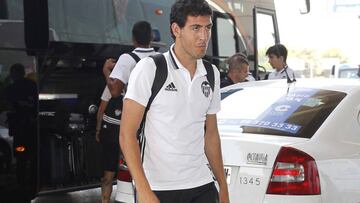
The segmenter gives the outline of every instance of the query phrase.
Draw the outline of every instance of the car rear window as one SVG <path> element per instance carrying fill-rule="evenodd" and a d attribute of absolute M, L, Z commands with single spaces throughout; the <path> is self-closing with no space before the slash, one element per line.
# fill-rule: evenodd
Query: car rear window
<path fill-rule="evenodd" d="M 307 138 L 311 138 L 331 113 L 346 95 L 346 93 L 342 92 L 308 88 L 298 88 L 294 87 L 289 89 L 275 88 L 255 87 L 240 90 L 229 95 L 222 100 L 222 109 L 218 115 L 218 123 L 220 131 L 225 130 L 248 133 L 298 137 Z"/>

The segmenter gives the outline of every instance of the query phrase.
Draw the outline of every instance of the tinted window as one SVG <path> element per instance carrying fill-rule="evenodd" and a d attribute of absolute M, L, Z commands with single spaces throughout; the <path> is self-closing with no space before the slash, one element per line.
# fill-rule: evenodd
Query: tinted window
<path fill-rule="evenodd" d="M 1 0 L 0 3 L 0 19 L 19 20 L 23 20 L 23 1 L 21 0 Z"/>
<path fill-rule="evenodd" d="M 351 69 L 350 67 L 349 69 L 345 69 L 339 70 L 339 78 L 359 78 L 358 73 L 358 69 L 354 68 Z"/>
<path fill-rule="evenodd" d="M 287 94 L 287 89 L 263 88 L 250 88 L 239 91 L 227 97 L 222 100 L 222 110 L 218 116 L 219 130 L 228 130 L 236 132 L 241 132 L 259 134 L 263 134 L 309 138 L 313 136 L 326 119 L 346 95 L 342 92 L 305 88 L 291 88 Z"/>
<path fill-rule="evenodd" d="M 169 19 L 170 7 L 173 2 L 164 0 L 153 1 L 141 0 L 110 0 L 106 1 L 90 0 L 65 0 L 61 1 L 53 0 L 48 1 L 49 9 L 49 25 L 55 36 L 54 39 L 58 41 L 93 43 L 113 43 L 132 44 L 131 37 L 131 30 L 135 22 L 145 19 L 151 23 L 153 28 L 159 31 L 161 40 L 168 45 L 173 42 L 169 29 Z"/>

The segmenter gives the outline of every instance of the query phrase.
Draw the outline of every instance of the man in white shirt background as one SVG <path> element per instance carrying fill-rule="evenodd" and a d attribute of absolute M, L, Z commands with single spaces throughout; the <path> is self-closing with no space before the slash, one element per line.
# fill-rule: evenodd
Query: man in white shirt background
<path fill-rule="evenodd" d="M 112 185 L 117 167 L 120 154 L 119 137 L 120 119 L 121 117 L 123 96 L 132 70 L 140 59 L 156 53 L 154 49 L 149 46 L 152 39 L 152 29 L 150 23 L 145 21 L 140 21 L 135 23 L 132 30 L 132 39 L 135 49 L 130 53 L 125 53 L 120 56 L 115 65 L 115 59 L 107 59 L 103 67 L 103 73 L 106 79 L 107 87 L 111 94 L 111 99 L 109 100 L 103 116 L 100 132 L 100 140 L 103 146 L 103 150 L 104 174 L 102 180 L 102 203 L 108 203 L 112 192 Z"/>
<path fill-rule="evenodd" d="M 270 73 L 268 77 L 269 80 L 276 79 L 286 79 L 290 82 L 296 81 L 295 80 L 295 75 L 294 71 L 290 68 L 288 66 L 286 62 L 288 53 L 286 48 L 284 45 L 280 44 L 276 44 L 267 49 L 266 54 L 268 56 L 270 65 L 275 69 L 275 71 Z"/>

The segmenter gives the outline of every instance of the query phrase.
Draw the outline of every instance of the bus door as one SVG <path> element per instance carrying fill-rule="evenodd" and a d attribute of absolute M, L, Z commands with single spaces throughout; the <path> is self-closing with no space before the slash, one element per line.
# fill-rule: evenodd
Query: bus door
<path fill-rule="evenodd" d="M 258 7 L 254 7 L 253 12 L 253 19 L 254 27 L 253 25 L 254 33 L 254 41 L 253 39 L 254 47 L 254 72 L 257 79 L 264 79 L 268 73 L 268 71 L 272 69 L 268 63 L 267 57 L 265 54 L 267 49 L 277 43 L 280 43 L 280 39 L 279 34 L 278 27 L 275 10 Z"/>
<path fill-rule="evenodd" d="M 240 47 L 244 47 L 244 43 L 241 41 L 239 33 L 237 30 L 235 20 L 230 14 L 221 12 L 214 10 L 213 13 L 213 19 L 212 36 L 207 51 L 206 58 L 210 59 L 210 61 L 218 67 L 220 72 L 222 76 L 226 73 L 228 68 L 226 64 L 226 59 L 227 59 L 234 54 L 240 51 Z"/>

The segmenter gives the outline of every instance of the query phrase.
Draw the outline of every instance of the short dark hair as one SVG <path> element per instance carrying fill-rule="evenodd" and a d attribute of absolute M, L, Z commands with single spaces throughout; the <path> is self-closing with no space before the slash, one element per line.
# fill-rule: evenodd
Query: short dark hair
<path fill-rule="evenodd" d="M 173 23 L 177 23 L 177 24 L 180 28 L 184 27 L 188 16 L 212 16 L 212 10 L 208 3 L 204 0 L 177 0 L 172 6 L 170 16 L 170 30 L 172 38 L 175 39 L 175 37 L 173 33 L 172 32 L 171 26 Z"/>
<path fill-rule="evenodd" d="M 246 55 L 242 53 L 237 53 L 233 55 L 232 55 L 227 61 L 230 67 L 231 66 L 234 64 L 239 63 L 244 63 L 248 65 L 249 65 L 249 62 Z"/>
<path fill-rule="evenodd" d="M 229 70 L 235 68 L 240 67 L 236 65 L 241 64 L 245 64 L 249 65 L 249 62 L 246 55 L 242 53 L 237 53 L 233 55 L 227 60 L 227 62 L 229 65 Z"/>
<path fill-rule="evenodd" d="M 266 54 L 268 57 L 271 54 L 273 54 L 277 56 L 278 57 L 282 56 L 284 59 L 285 64 L 286 62 L 288 52 L 285 46 L 281 44 L 276 44 L 267 49 Z"/>
<path fill-rule="evenodd" d="M 132 35 L 134 40 L 140 45 L 145 45 L 145 46 L 149 45 L 151 40 L 152 40 L 152 29 L 150 23 L 146 21 L 139 21 L 135 23 L 132 30 Z"/>

